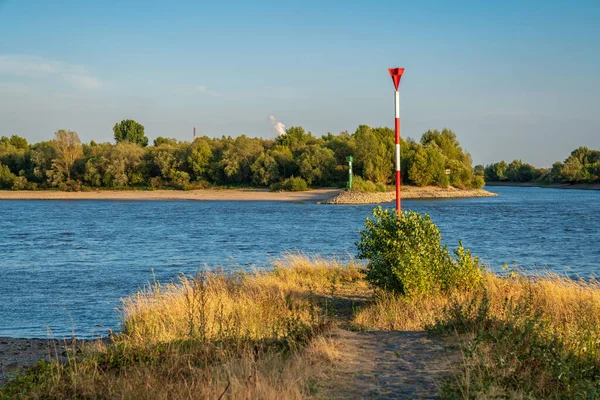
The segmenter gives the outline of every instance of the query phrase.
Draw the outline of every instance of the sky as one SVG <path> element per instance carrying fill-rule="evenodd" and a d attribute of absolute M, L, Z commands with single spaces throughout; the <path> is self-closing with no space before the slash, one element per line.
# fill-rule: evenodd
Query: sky
<path fill-rule="evenodd" d="M 43 0 L 0 0 L 0 135 L 20 134 L 32 142 L 52 139 L 57 129 L 75 130 L 83 141 L 113 141 L 112 126 L 123 119 L 134 119 L 143 124 L 150 141 L 159 136 L 191 140 L 194 125 L 198 135 L 276 137 L 269 115 L 288 126 L 301 126 L 316 135 L 355 131 L 359 124 L 394 127 L 393 85 L 386 68 L 405 67 L 400 87 L 402 136 L 419 139 L 425 130 L 448 128 L 455 132 L 463 148 L 470 152 L 476 165 L 503 160 L 521 159 L 541 167 L 566 158 L 577 146 L 600 147 L 600 1 L 389 1 L 265 1 Z"/>

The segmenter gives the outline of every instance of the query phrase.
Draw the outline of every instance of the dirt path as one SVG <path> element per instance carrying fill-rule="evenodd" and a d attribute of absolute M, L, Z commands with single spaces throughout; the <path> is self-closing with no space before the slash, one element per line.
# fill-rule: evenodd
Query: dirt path
<path fill-rule="evenodd" d="M 357 332 L 340 329 L 335 334 L 342 357 L 338 365 L 336 375 L 332 380 L 332 386 L 325 388 L 322 394 L 324 398 L 365 399 L 432 399 L 437 397 L 444 379 L 452 377 L 452 365 L 460 361 L 460 351 L 446 342 L 441 338 L 422 332 L 379 331 Z"/>

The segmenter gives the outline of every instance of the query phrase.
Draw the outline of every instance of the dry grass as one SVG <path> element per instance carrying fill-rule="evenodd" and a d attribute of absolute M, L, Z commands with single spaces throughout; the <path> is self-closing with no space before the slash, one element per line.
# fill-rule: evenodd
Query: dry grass
<path fill-rule="evenodd" d="M 320 383 L 335 376 L 335 363 L 340 357 L 337 342 L 328 335 L 335 313 L 334 303 L 350 299 L 369 298 L 368 302 L 354 311 L 351 323 L 355 328 L 378 330 L 435 330 L 457 335 L 465 355 L 455 380 L 446 386 L 443 395 L 452 398 L 491 398 L 588 397 L 600 388 L 600 283 L 569 280 L 551 274 L 536 278 L 517 276 L 502 277 L 486 273 L 481 288 L 447 295 L 433 295 L 410 298 L 372 291 L 363 279 L 360 265 L 298 255 L 289 255 L 274 262 L 272 270 L 230 275 L 217 271 L 200 273 L 194 277 L 183 277 L 175 283 L 156 284 L 124 301 L 123 332 L 116 336 L 111 344 L 95 343 L 73 351 L 67 363 L 41 363 L 0 390 L 0 398 L 119 398 L 154 399 L 181 398 L 299 399 L 318 396 Z"/>
<path fill-rule="evenodd" d="M 600 282 L 576 281 L 551 274 L 533 278 L 514 274 L 508 277 L 500 277 L 491 273 L 486 273 L 481 289 L 459 292 L 448 296 L 434 295 L 411 298 L 382 293 L 370 304 L 358 311 L 353 320 L 353 325 L 360 329 L 389 330 L 422 330 L 431 329 L 456 336 L 464 351 L 463 364 L 459 366 L 457 380 L 449 383 L 444 394 L 449 398 L 537 398 L 541 397 L 572 398 L 593 398 L 600 390 Z"/>
<path fill-rule="evenodd" d="M 200 273 L 194 277 L 182 277 L 177 283 L 155 284 L 132 297 L 124 300 L 123 332 L 115 336 L 113 343 L 88 345 L 71 354 L 67 363 L 40 363 L 26 374 L 10 382 L 0 390 L 0 396 L 30 398 L 125 398 L 148 399 L 185 398 L 211 399 L 220 397 L 229 398 L 295 399 L 309 397 L 318 390 L 317 382 L 325 377 L 334 360 L 339 356 L 335 341 L 327 336 L 331 321 L 321 301 L 332 292 L 342 291 L 354 293 L 366 288 L 357 265 L 291 255 L 275 262 L 273 270 L 269 271 L 230 275 L 218 271 Z"/>
<path fill-rule="evenodd" d="M 580 332 L 582 327 L 600 326 L 600 283 L 594 282 L 576 281 L 550 274 L 535 278 L 528 278 L 520 276 L 500 277 L 492 273 L 485 273 L 482 289 L 454 293 L 450 296 L 441 294 L 411 298 L 380 292 L 372 303 L 357 312 L 353 321 L 356 327 L 360 329 L 389 330 L 425 330 L 444 317 L 445 312 L 450 303 L 466 304 L 480 297 L 483 289 L 489 298 L 491 314 L 500 319 L 507 319 L 507 300 L 516 303 L 526 299 L 531 302 L 531 308 L 544 315 L 558 329 L 568 337 Z"/>

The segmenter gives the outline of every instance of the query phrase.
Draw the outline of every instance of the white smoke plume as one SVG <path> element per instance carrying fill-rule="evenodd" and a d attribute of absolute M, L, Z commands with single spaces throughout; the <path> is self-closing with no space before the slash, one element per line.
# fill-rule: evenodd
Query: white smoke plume
<path fill-rule="evenodd" d="M 280 137 L 281 136 L 286 134 L 286 125 L 281 122 L 277 121 L 277 120 L 273 115 L 269 115 L 268 118 L 271 122 L 273 131 L 277 133 Z"/>

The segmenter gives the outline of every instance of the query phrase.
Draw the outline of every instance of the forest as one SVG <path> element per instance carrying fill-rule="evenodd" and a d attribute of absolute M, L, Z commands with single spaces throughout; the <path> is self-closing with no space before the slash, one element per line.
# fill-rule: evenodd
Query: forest
<path fill-rule="evenodd" d="M 348 178 L 348 155 L 353 157 L 353 171 L 356 185 L 364 190 L 386 190 L 386 185 L 394 183 L 394 131 L 388 127 L 378 128 L 361 125 L 352 133 L 329 134 L 318 137 L 300 127 L 290 127 L 284 134 L 272 139 L 224 136 L 220 138 L 199 137 L 191 142 L 158 136 L 150 146 L 143 125 L 133 120 L 122 120 L 113 127 L 115 143 L 82 143 L 77 133 L 69 130 L 58 130 L 50 140 L 31 144 L 23 137 L 16 135 L 0 137 L 0 189 L 25 190 L 55 189 L 76 191 L 102 188 L 119 189 L 150 189 L 155 188 L 192 189 L 214 187 L 264 187 L 276 190 L 300 190 L 310 187 L 345 186 Z M 474 171 L 470 154 L 462 149 L 454 132 L 448 129 L 426 131 L 418 142 L 409 138 L 401 143 L 402 182 L 419 186 L 433 185 L 445 187 L 450 185 L 459 188 L 479 188 L 484 185 L 483 170 Z"/>
<path fill-rule="evenodd" d="M 488 182 L 513 182 L 517 183 L 536 182 L 541 184 L 564 183 L 574 184 L 577 183 L 600 183 L 600 150 L 594 150 L 582 146 L 572 151 L 570 155 L 562 162 L 558 161 L 553 164 L 551 168 L 537 168 L 530 164 L 524 163 L 520 160 L 515 160 L 510 163 L 502 161 L 488 165 L 484 168 L 485 180 Z"/>

